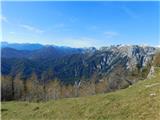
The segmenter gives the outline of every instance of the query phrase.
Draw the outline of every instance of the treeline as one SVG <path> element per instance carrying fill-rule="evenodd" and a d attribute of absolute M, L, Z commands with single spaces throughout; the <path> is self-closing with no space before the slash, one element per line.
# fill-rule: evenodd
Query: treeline
<path fill-rule="evenodd" d="M 160 50 L 158 52 L 157 50 L 156 56 L 155 54 L 153 65 L 159 67 L 160 67 Z"/>
<path fill-rule="evenodd" d="M 6 76 L 2 76 L 1 79 L 1 100 L 3 101 L 16 100 L 35 101 L 37 102 L 40 101 L 54 100 L 64 98 L 75 97 L 93 95 L 98 93 L 102 93 L 107 92 L 107 82 L 105 79 L 99 80 L 97 83 L 97 80 L 95 76 L 93 76 L 91 80 L 83 80 L 77 81 L 73 84 L 67 84 L 69 85 L 64 84 L 57 79 L 45 81 L 46 80 L 38 80 L 36 75 L 35 74 L 31 74 L 33 75 L 28 79 L 24 80 L 20 79 L 19 75 L 15 76 L 17 77 Z"/>

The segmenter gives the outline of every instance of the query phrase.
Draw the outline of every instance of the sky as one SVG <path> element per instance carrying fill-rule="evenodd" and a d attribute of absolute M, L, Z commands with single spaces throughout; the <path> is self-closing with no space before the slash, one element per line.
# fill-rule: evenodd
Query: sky
<path fill-rule="evenodd" d="M 159 23 L 160 11 L 160 3 L 156 2 L 147 2 L 143 1 L 139 2 L 128 2 L 130 1 L 116 2 L 111 1 L 101 2 L 95 1 L 90 2 L 82 1 L 76 2 L 72 1 L 68 2 L 52 2 L 54 1 L 42 2 L 7 2 L 3 1 L 1 5 L 1 20 L 2 34 L 1 41 L 6 41 L 12 43 L 31 43 L 52 44 L 60 46 L 79 47 L 91 47 L 93 46 L 98 48 L 104 46 L 114 45 L 121 44 L 127 44 L 147 45 L 156 46 L 160 45 L 160 33 L 159 29 L 160 27 Z"/>

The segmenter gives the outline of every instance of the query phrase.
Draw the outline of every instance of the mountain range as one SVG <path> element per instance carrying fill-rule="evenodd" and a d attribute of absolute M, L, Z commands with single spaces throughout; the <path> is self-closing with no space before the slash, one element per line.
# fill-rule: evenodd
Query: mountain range
<path fill-rule="evenodd" d="M 91 80 L 94 78 L 97 83 L 101 80 L 106 80 L 108 84 L 108 91 L 117 89 L 124 88 L 136 82 L 137 80 L 146 78 L 150 70 L 153 58 L 156 51 L 156 48 L 148 46 L 128 45 L 114 45 L 97 49 L 93 47 L 89 48 L 80 48 L 60 47 L 52 45 L 30 44 L 19 44 L 15 43 L 13 44 L 2 42 L 1 45 L 1 55 L 2 61 L 1 65 L 2 69 L 2 75 L 9 75 L 14 77 L 19 74 L 23 80 L 27 80 L 34 72 L 40 80 L 44 79 L 44 75 L 46 80 L 58 78 L 62 82 L 65 84 L 74 84 L 76 81 Z"/>

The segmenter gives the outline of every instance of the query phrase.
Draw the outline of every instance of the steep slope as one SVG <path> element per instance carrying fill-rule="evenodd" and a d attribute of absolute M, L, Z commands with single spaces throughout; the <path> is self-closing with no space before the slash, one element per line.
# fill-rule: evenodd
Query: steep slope
<path fill-rule="evenodd" d="M 121 85 L 121 89 L 122 88 L 137 81 L 141 76 L 143 80 L 147 75 L 140 76 L 144 69 L 146 69 L 147 73 L 150 67 L 150 64 L 154 55 L 155 49 L 154 47 L 146 47 L 134 45 L 132 46 L 116 46 L 104 47 L 98 50 L 94 48 L 82 49 L 78 49 L 62 47 L 57 47 L 47 46 L 37 50 L 31 51 L 28 53 L 24 53 L 24 51 L 12 50 L 6 50 L 7 48 L 2 49 L 2 75 L 13 75 L 19 72 L 27 78 L 33 73 L 38 73 L 37 76 L 42 76 L 43 72 L 51 70 L 53 75 L 54 73 L 54 77 L 59 79 L 63 82 L 69 84 L 71 83 L 74 84 L 74 82 L 83 78 L 86 79 L 90 79 L 95 73 L 98 79 L 102 79 L 107 76 L 112 82 L 121 76 L 113 75 L 119 68 L 119 71 L 122 71 L 126 74 L 120 79 L 124 79 L 123 83 L 127 83 L 123 86 L 123 84 Z M 28 68 L 28 64 L 24 64 L 21 62 L 23 65 L 17 63 L 17 61 L 24 61 L 22 60 L 27 61 L 32 64 L 31 69 L 26 73 L 22 71 L 24 68 Z M 113 85 L 112 88 L 119 88 L 117 85 Z M 125 76 L 134 76 L 129 78 Z M 15 64 L 18 69 L 15 69 Z M 16 62 L 15 57 L 17 60 Z M 117 84 L 117 82 L 114 83 Z"/>
<path fill-rule="evenodd" d="M 160 68 L 156 68 L 156 72 L 152 78 L 142 81 L 141 81 L 126 89 L 121 90 L 114 92 L 106 94 L 101 94 L 93 96 L 77 98 L 73 98 L 65 99 L 54 101 L 50 101 L 46 103 L 38 103 L 18 102 L 13 101 L 11 102 L 2 102 L 2 119 L 7 120 L 15 119 L 18 120 L 51 120 L 55 119 L 60 120 L 85 120 L 83 119 L 90 120 L 159 120 L 160 116 Z"/>
<path fill-rule="evenodd" d="M 31 52 L 32 51 L 24 50 L 18 50 L 11 48 L 9 48 L 5 47 L 7 48 L 2 48 L 1 51 L 1 57 L 4 58 L 28 58 L 30 56 Z"/>

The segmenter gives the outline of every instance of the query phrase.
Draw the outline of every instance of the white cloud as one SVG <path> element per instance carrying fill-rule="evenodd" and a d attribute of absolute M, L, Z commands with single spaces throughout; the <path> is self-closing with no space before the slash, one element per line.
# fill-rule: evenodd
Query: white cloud
<path fill-rule="evenodd" d="M 32 26 L 24 24 L 21 24 L 20 27 L 21 27 L 32 32 L 39 33 L 43 33 L 44 31 Z"/>
<path fill-rule="evenodd" d="M 99 43 L 98 45 L 97 40 L 90 38 L 86 37 L 83 37 L 79 38 L 67 38 L 59 40 L 56 40 L 50 41 L 50 43 L 53 42 L 53 44 L 62 46 L 66 46 L 78 48 L 89 47 L 99 47 Z"/>
<path fill-rule="evenodd" d="M 8 32 L 11 34 L 15 34 L 15 32 Z"/>
<path fill-rule="evenodd" d="M 8 23 L 9 22 L 7 18 L 6 17 L 1 15 L 0 17 L 0 21 Z"/>
<path fill-rule="evenodd" d="M 119 35 L 119 33 L 110 31 L 106 31 L 108 32 L 104 32 L 104 34 L 107 38 L 111 38 L 115 37 Z"/>

